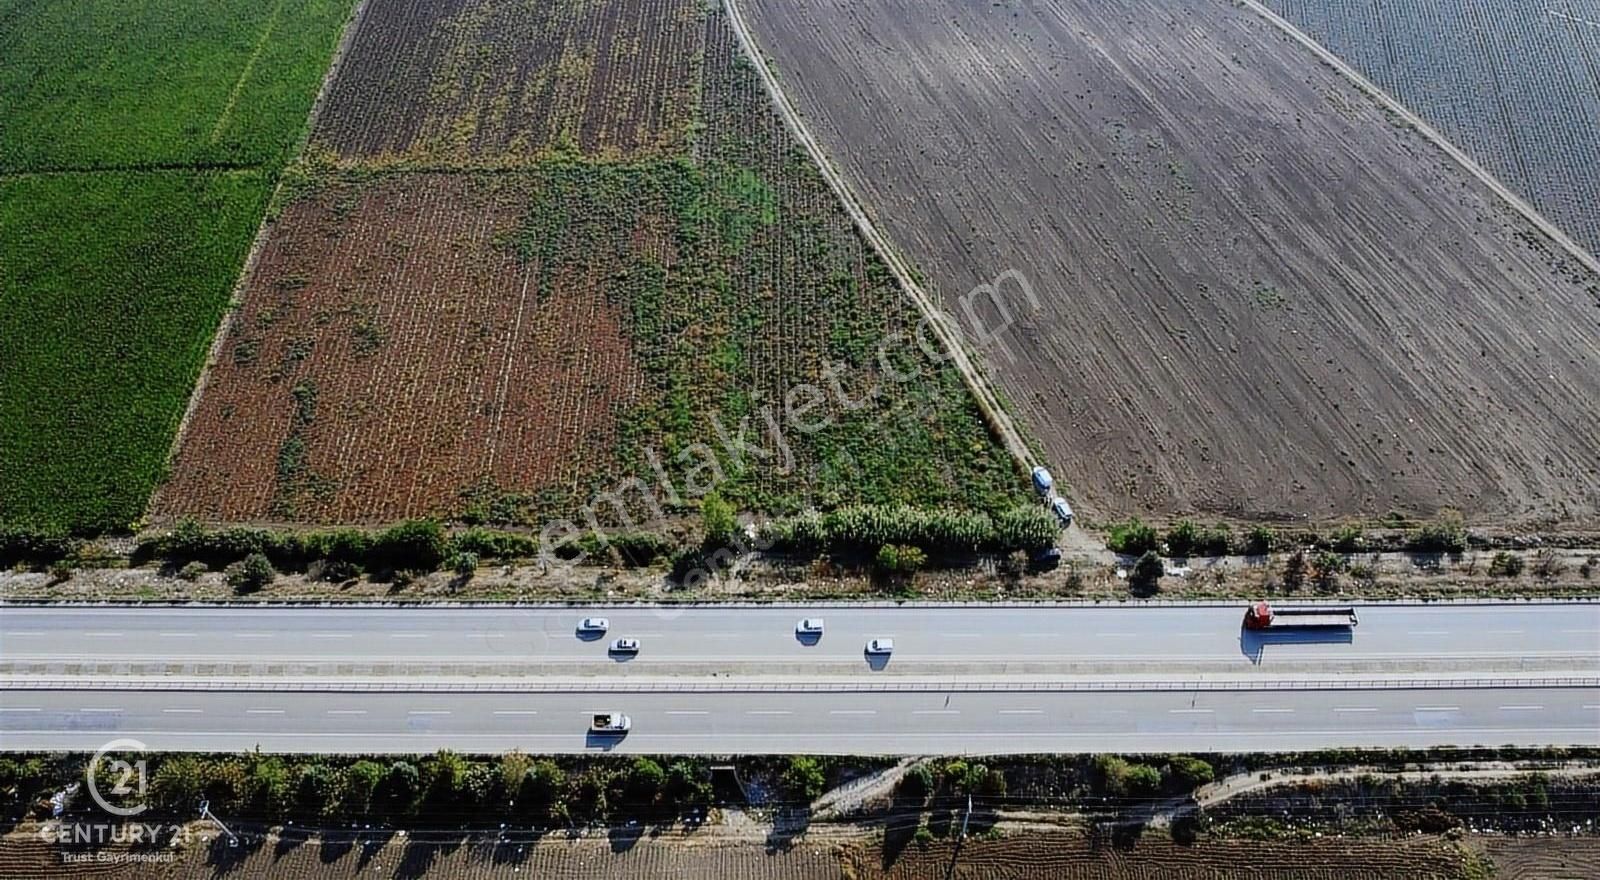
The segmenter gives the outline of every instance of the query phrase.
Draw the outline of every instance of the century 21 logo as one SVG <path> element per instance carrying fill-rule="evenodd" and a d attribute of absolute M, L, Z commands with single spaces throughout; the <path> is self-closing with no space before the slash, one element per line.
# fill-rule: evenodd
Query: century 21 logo
<path fill-rule="evenodd" d="M 142 813 L 147 807 L 144 801 L 147 783 L 147 765 L 143 757 L 130 762 L 120 757 L 106 759 L 107 753 L 144 753 L 147 749 L 143 742 L 132 739 L 119 739 L 108 743 L 95 754 L 89 766 L 86 779 L 92 798 L 99 807 L 113 815 L 129 817 Z M 105 793 L 112 795 L 122 802 L 126 802 L 131 798 L 133 805 L 127 807 L 115 805 L 106 798 Z M 108 786 L 103 794 L 100 786 L 102 773 Z"/>

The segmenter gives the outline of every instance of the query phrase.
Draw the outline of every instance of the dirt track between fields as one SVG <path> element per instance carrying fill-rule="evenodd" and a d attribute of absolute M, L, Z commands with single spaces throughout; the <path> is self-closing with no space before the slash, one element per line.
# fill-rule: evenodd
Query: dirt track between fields
<path fill-rule="evenodd" d="M 1397 509 L 1425 514 L 1458 507 L 1471 522 L 1591 523 L 1600 515 L 1600 441 L 1581 426 L 1600 422 L 1600 280 L 1409 124 L 1254 12 L 1215 0 L 1109 8 L 1079 0 L 1034 5 L 816 0 L 745 0 L 745 14 L 798 110 L 886 236 L 931 278 L 947 312 L 963 314 L 962 296 L 1011 268 L 1030 280 L 1039 307 L 1011 293 L 1009 322 L 991 305 L 975 312 L 999 331 L 981 353 L 1079 506 L 1098 521 L 1135 513 L 1324 521 Z"/>

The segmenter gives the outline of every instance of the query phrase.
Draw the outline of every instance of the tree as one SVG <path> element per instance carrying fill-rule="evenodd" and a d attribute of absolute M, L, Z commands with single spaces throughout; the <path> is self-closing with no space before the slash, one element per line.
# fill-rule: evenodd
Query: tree
<path fill-rule="evenodd" d="M 282 817 L 288 811 L 291 785 L 288 768 L 280 758 L 274 757 L 257 758 L 249 772 L 247 789 L 249 803 L 263 815 L 270 818 Z"/>
<path fill-rule="evenodd" d="M 666 795 L 678 809 L 710 803 L 712 793 L 710 782 L 705 780 L 698 768 L 688 761 L 681 760 L 673 763 L 666 769 Z"/>
<path fill-rule="evenodd" d="M 1178 755 L 1171 758 L 1166 768 L 1168 777 L 1173 787 L 1187 792 L 1209 783 L 1214 780 L 1214 769 L 1208 762 L 1191 756 Z"/>
<path fill-rule="evenodd" d="M 455 573 L 461 583 L 465 583 L 475 576 L 480 563 L 478 553 L 467 551 L 456 554 L 454 569 Z"/>
<path fill-rule="evenodd" d="M 338 799 L 343 811 L 350 816 L 365 816 L 371 812 L 374 795 L 383 780 L 384 774 L 382 766 L 370 760 L 360 760 L 346 768 L 342 776 L 342 782 Z"/>
<path fill-rule="evenodd" d="M 1198 540 L 1200 530 L 1194 522 L 1184 519 L 1175 524 L 1168 532 L 1166 536 L 1167 551 L 1174 557 L 1188 557 L 1194 549 Z"/>
<path fill-rule="evenodd" d="M 460 754 L 447 750 L 439 750 L 426 765 L 424 802 L 431 806 L 453 806 L 463 801 L 467 789 L 466 785 L 469 769 L 467 762 Z"/>
<path fill-rule="evenodd" d="M 1244 548 L 1245 555 L 1254 556 L 1264 556 L 1272 552 L 1276 539 L 1276 535 L 1272 529 L 1263 525 L 1257 525 L 1247 533 Z"/>
<path fill-rule="evenodd" d="M 925 566 L 927 560 L 926 553 L 916 546 L 885 544 L 879 550 L 875 558 L 875 564 L 880 571 L 889 574 L 909 574 L 919 570 Z"/>
<path fill-rule="evenodd" d="M 1008 789 L 1006 779 L 1003 772 L 997 769 L 991 768 L 984 773 L 982 778 L 975 787 L 975 793 L 981 797 L 993 799 L 1003 798 L 1006 794 Z"/>
<path fill-rule="evenodd" d="M 249 784 L 244 764 L 238 759 L 219 759 L 205 762 L 202 775 L 204 796 L 210 803 L 213 810 L 219 812 L 235 812 L 246 802 Z"/>
<path fill-rule="evenodd" d="M 729 542 L 737 527 L 734 508 L 715 493 L 707 495 L 702 502 L 702 519 L 705 535 L 705 544 L 710 545 L 724 545 Z"/>
<path fill-rule="evenodd" d="M 1306 576 L 1307 563 L 1304 551 L 1298 549 L 1285 560 L 1283 578 L 1285 589 L 1289 592 L 1297 592 L 1304 588 Z"/>
<path fill-rule="evenodd" d="M 542 760 L 536 762 L 526 770 L 517 793 L 518 806 L 525 814 L 544 817 L 551 815 L 552 809 L 561 802 L 568 785 L 566 773 L 551 760 Z"/>
<path fill-rule="evenodd" d="M 1489 568 L 1490 575 L 1494 577 L 1515 577 L 1523 571 L 1525 566 L 1525 561 L 1522 556 L 1506 551 L 1498 551 L 1492 559 Z"/>
<path fill-rule="evenodd" d="M 295 800 L 295 810 L 298 815 L 306 817 L 328 816 L 333 814 L 337 805 L 335 799 L 339 786 L 339 776 L 329 767 L 321 763 L 312 763 L 301 767 L 296 787 Z"/>
<path fill-rule="evenodd" d="M 440 523 L 430 520 L 406 521 L 390 528 L 376 536 L 369 549 L 369 567 L 378 570 L 427 572 L 437 570 L 445 558 L 447 543 Z"/>
<path fill-rule="evenodd" d="M 666 784 L 666 773 L 656 761 L 646 757 L 639 757 L 634 759 L 626 775 L 623 790 L 623 801 L 630 806 L 646 808 L 653 807 L 661 797 Z"/>
<path fill-rule="evenodd" d="M 391 764 L 379 791 L 379 800 L 390 815 L 401 816 L 409 815 L 415 808 L 421 792 L 421 774 L 415 765 L 406 761 L 397 761 Z"/>
<path fill-rule="evenodd" d="M 151 798 L 155 806 L 167 813 L 187 813 L 195 809 L 202 792 L 204 782 L 200 760 L 191 755 L 182 755 L 162 761 L 150 778 Z"/>
<path fill-rule="evenodd" d="M 1312 579 L 1315 589 L 1322 593 L 1332 593 L 1338 590 L 1338 574 L 1346 568 L 1347 563 L 1344 557 L 1332 552 L 1325 551 L 1318 554 L 1313 565 Z"/>
<path fill-rule="evenodd" d="M 1126 522 L 1112 526 L 1107 543 L 1109 548 L 1114 552 L 1127 555 L 1134 555 L 1158 549 L 1159 538 L 1155 528 L 1144 523 L 1137 518 L 1132 518 Z"/>
<path fill-rule="evenodd" d="M 1164 566 L 1161 559 L 1154 551 L 1150 550 L 1143 553 L 1136 562 L 1130 574 L 1130 583 L 1134 590 L 1140 592 L 1153 592 L 1157 590 L 1159 580 L 1164 574 Z"/>
<path fill-rule="evenodd" d="M 808 803 L 821 796 L 826 786 L 826 778 L 822 768 L 816 759 L 806 756 L 793 756 L 781 777 L 781 783 L 791 797 Z"/>
<path fill-rule="evenodd" d="M 275 576 L 275 571 L 270 561 L 264 554 L 257 552 L 248 555 L 241 561 L 229 567 L 226 573 L 226 579 L 229 586 L 241 593 L 255 592 L 270 584 Z"/>
<path fill-rule="evenodd" d="M 1160 771 L 1153 766 L 1142 764 L 1130 764 L 1126 779 L 1126 786 L 1128 794 L 1140 797 L 1148 797 L 1160 792 L 1162 780 Z"/>
<path fill-rule="evenodd" d="M 934 777 L 931 769 L 925 763 L 918 763 L 908 769 L 897 785 L 898 794 L 903 799 L 917 805 L 924 804 L 934 788 Z"/>

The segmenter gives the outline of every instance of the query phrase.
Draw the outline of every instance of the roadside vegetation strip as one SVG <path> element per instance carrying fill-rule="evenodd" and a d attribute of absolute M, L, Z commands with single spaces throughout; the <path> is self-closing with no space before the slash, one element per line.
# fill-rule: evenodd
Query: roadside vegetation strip
<path fill-rule="evenodd" d="M 723 0 L 723 7 L 744 51 L 759 75 L 771 102 L 807 153 L 853 222 L 894 275 L 899 286 L 914 302 L 929 328 L 935 333 L 980 407 L 989 426 L 1024 472 L 1040 464 L 986 378 L 971 358 L 960 335 L 960 331 L 921 286 L 904 260 L 877 228 L 829 157 L 810 132 L 802 118 L 786 94 L 745 22 L 737 0 Z"/>

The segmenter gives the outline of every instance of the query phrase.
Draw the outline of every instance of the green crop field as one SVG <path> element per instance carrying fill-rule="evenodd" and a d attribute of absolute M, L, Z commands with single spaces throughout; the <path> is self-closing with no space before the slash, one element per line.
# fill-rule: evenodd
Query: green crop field
<path fill-rule="evenodd" d="M 205 173 L 110 173 L 37 176 L 0 180 L 0 360 L 5 365 L 0 400 L 0 516 L 33 524 L 93 530 L 125 527 L 138 516 L 155 481 L 269 191 L 264 171 Z"/>
<path fill-rule="evenodd" d="M 140 518 L 277 177 L 299 141 L 352 0 L 226 0 L 91 0 L 70 4 L 27 2 L 0 5 L 0 446 L 0 522 L 90 532 L 124 528 Z"/>
<path fill-rule="evenodd" d="M 351 7 L 350 0 L 221 0 L 93 0 L 75 3 L 20 3 L 0 9 L 0 144 L 0 171 L 203 165 L 282 165 L 304 125 L 342 24 Z"/>

